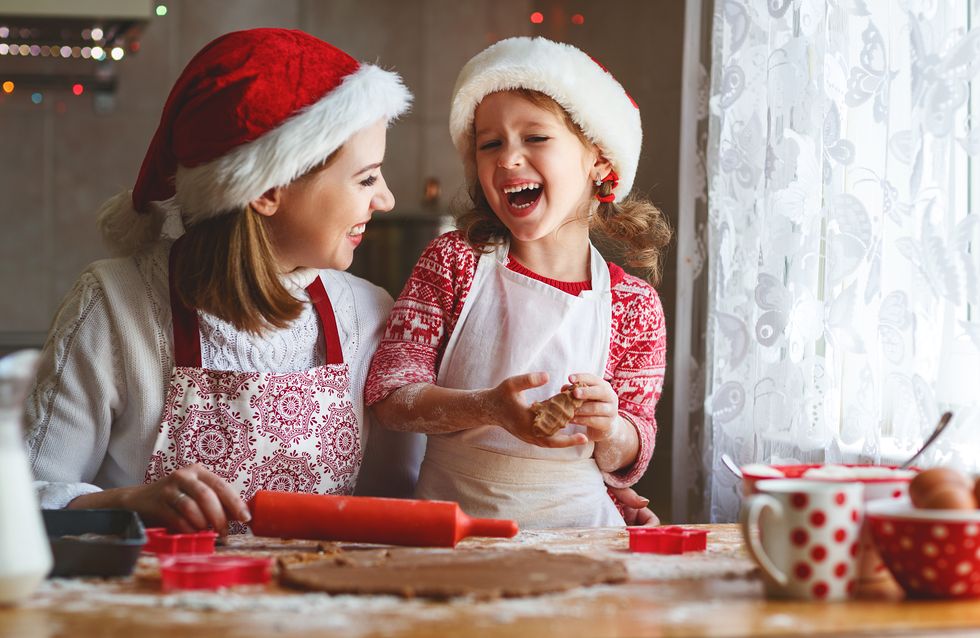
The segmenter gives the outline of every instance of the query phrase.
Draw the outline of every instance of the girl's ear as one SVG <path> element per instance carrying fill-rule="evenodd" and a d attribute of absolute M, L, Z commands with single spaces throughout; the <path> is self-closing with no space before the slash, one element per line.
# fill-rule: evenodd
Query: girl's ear
<path fill-rule="evenodd" d="M 593 165 L 591 173 L 598 180 L 604 179 L 612 170 L 612 163 L 600 154 Z"/>
<path fill-rule="evenodd" d="M 260 215 L 271 216 L 275 214 L 280 208 L 282 201 L 282 188 L 278 187 L 274 187 L 269 189 L 258 198 L 250 203 L 251 208 Z"/>

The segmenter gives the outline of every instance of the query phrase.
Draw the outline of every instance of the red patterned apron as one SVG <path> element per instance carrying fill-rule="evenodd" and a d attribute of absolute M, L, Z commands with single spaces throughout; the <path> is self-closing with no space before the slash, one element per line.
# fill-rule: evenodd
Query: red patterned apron
<path fill-rule="evenodd" d="M 306 288 L 321 322 L 327 363 L 310 370 L 286 373 L 242 372 L 211 370 L 202 367 L 198 313 L 183 304 L 174 289 L 173 271 L 176 242 L 170 256 L 170 297 L 173 320 L 175 366 L 172 373 L 159 430 L 145 475 L 146 484 L 160 479 L 179 468 L 198 463 L 228 482 L 247 501 L 259 490 L 339 494 L 352 494 L 362 457 L 360 426 L 356 419 L 351 394 L 349 368 L 344 359 L 332 306 L 319 276 Z M 232 524 L 232 533 L 245 531 L 245 526 Z"/>

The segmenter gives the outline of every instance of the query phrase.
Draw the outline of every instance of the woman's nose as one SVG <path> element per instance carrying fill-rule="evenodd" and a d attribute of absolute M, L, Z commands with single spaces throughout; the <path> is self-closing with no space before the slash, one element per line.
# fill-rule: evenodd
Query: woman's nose
<path fill-rule="evenodd" d="M 373 207 L 376 212 L 387 212 L 393 209 L 395 202 L 395 198 L 385 182 L 373 201 Z"/>

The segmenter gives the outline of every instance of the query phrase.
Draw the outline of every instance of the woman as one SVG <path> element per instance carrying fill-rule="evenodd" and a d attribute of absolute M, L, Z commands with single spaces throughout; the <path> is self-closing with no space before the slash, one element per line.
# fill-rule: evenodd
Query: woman
<path fill-rule="evenodd" d="M 240 532 L 250 517 L 245 502 L 260 489 L 350 494 L 354 488 L 366 435 L 362 396 L 367 368 L 392 300 L 382 290 L 344 273 L 374 211 L 389 211 L 395 202 L 381 175 L 387 123 L 406 111 L 412 97 L 396 74 L 357 61 L 339 49 L 300 31 L 257 29 L 223 35 L 209 44 L 189 62 L 170 93 L 134 188 L 106 202 L 98 220 L 109 245 L 122 257 L 91 264 L 62 304 L 45 345 L 38 380 L 28 407 L 30 455 L 43 507 L 135 509 L 146 523 L 186 532 L 207 527 Z M 174 243 L 160 235 L 167 209 L 178 213 L 186 233 Z"/>

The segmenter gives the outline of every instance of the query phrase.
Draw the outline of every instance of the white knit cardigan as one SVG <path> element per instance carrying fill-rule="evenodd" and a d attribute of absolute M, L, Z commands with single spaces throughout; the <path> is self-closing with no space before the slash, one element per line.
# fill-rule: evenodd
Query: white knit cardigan
<path fill-rule="evenodd" d="M 79 495 L 108 488 L 141 484 L 160 422 L 173 364 L 173 346 L 167 270 L 170 240 L 161 241 L 136 256 L 94 262 L 80 277 L 58 310 L 42 354 L 37 381 L 26 408 L 29 453 L 42 508 L 61 508 Z M 313 368 L 325 360 L 317 313 L 308 303 L 300 317 L 287 328 L 258 336 L 241 332 L 215 316 L 199 313 L 202 342 L 202 365 L 211 369 L 282 372 Z M 319 273 L 333 306 L 346 362 L 350 365 L 354 404 L 365 450 L 368 430 L 363 403 L 363 390 L 370 360 L 380 338 L 392 301 L 385 291 L 357 277 L 338 271 L 303 269 L 283 279 L 299 298 L 305 298 L 304 288 Z M 390 474 L 387 479 L 368 478 L 373 490 L 383 480 L 405 483 L 413 478 Z M 410 492 L 410 485 L 395 485 L 388 492 Z M 390 457 L 394 450 L 386 449 L 383 454 Z"/>

